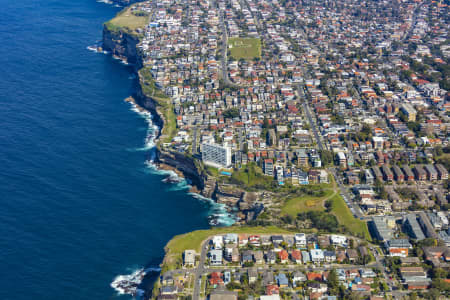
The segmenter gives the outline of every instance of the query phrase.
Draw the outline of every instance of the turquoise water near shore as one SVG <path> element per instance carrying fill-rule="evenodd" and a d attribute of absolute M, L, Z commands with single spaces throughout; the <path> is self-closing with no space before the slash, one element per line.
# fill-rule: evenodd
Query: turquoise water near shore
<path fill-rule="evenodd" d="M 148 116 L 137 114 L 124 99 L 137 87 L 131 69 L 108 56 L 88 51 L 86 47 L 101 39 L 102 23 L 114 16 L 118 9 L 92 0 L 48 0 L 0 0 L 0 123 L 0 250 L 0 299 L 102 299 L 131 298 L 118 295 L 109 285 L 118 274 L 128 274 L 139 268 L 157 266 L 164 255 L 163 247 L 173 235 L 208 226 L 208 214 L 220 213 L 220 209 L 186 194 L 186 184 L 172 185 L 161 183 L 163 177 L 146 165 L 149 124 Z"/>

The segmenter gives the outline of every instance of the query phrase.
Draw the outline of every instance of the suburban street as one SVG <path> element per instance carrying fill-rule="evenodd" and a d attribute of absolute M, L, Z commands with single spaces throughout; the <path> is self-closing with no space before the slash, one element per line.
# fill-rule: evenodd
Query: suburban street
<path fill-rule="evenodd" d="M 202 276 L 205 272 L 206 271 L 205 267 L 205 263 L 207 256 L 208 247 L 206 246 L 210 243 L 210 239 L 208 239 L 202 243 L 201 249 L 201 253 L 199 261 L 199 265 L 197 267 L 194 272 L 194 282 L 193 299 L 195 300 L 199 300 L 200 298 L 200 292 L 201 285 L 199 281 L 200 281 Z"/>
<path fill-rule="evenodd" d="M 179 269 L 170 271 L 166 274 L 184 274 L 188 272 L 192 273 L 194 275 L 193 282 L 194 282 L 193 295 L 193 300 L 200 300 L 205 298 L 200 296 L 202 292 L 201 287 L 202 276 L 214 272 L 220 272 L 236 270 L 245 271 L 256 268 L 259 271 L 269 270 L 274 271 L 291 272 L 295 270 L 300 270 L 304 272 L 321 272 L 333 269 L 352 270 L 363 268 L 376 268 L 381 272 L 389 288 L 389 291 L 395 299 L 399 299 L 403 296 L 411 292 L 407 290 L 397 290 L 395 281 L 391 280 L 384 262 L 384 258 L 378 246 L 369 243 L 368 247 L 373 254 L 375 259 L 375 261 L 366 265 L 340 264 L 326 263 L 319 266 L 311 265 L 305 266 L 300 264 L 266 265 L 250 267 L 245 267 L 240 265 L 227 267 L 223 266 L 209 266 L 205 265 L 211 241 L 211 237 L 202 243 L 201 252 L 198 264 L 194 269 Z M 362 240 L 352 237 L 357 241 L 362 242 Z"/>

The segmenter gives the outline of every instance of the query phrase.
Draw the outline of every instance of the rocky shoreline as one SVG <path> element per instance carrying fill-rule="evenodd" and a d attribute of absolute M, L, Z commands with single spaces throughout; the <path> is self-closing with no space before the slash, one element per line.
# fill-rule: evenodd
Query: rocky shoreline
<path fill-rule="evenodd" d="M 224 184 L 218 183 L 215 177 L 207 173 L 201 161 L 191 156 L 172 151 L 162 149 L 158 143 L 162 136 L 162 130 L 166 121 L 163 114 L 159 111 L 157 100 L 145 95 L 142 89 L 142 84 L 139 71 L 144 65 L 142 56 L 139 51 L 138 45 L 140 41 L 138 36 L 125 30 L 113 31 L 104 26 L 102 44 L 100 49 L 109 53 L 115 57 L 132 66 L 135 74 L 139 81 L 137 89 L 132 96 L 124 100 L 131 102 L 140 110 L 150 112 L 153 118 L 153 122 L 159 129 L 157 134 L 154 140 L 157 146 L 154 159 L 152 163 L 159 170 L 172 171 L 178 176 L 168 176 L 163 180 L 168 183 L 177 183 L 181 179 L 187 179 L 191 187 L 189 193 L 197 194 L 201 196 L 212 200 L 219 204 L 223 204 L 228 212 L 236 217 L 240 220 L 234 224 L 239 225 L 246 224 L 248 221 L 253 220 L 263 211 L 264 207 L 258 199 L 264 198 L 264 195 L 259 195 L 256 193 L 249 193 L 234 185 Z M 145 289 L 145 294 L 150 295 L 155 289 L 149 290 Z M 131 2 L 126 0 L 117 0 L 118 3 Z M 211 223 L 211 225 L 219 225 L 216 223 Z"/>
<path fill-rule="evenodd" d="M 264 206 L 256 200 L 260 197 L 254 196 L 248 196 L 251 194 L 234 185 L 218 183 L 215 177 L 208 174 L 205 170 L 203 165 L 199 159 L 170 150 L 164 150 L 158 144 L 156 151 L 156 156 L 153 162 L 159 170 L 169 170 L 175 172 L 178 176 L 188 179 L 192 187 L 189 192 L 198 194 L 206 198 L 212 199 L 218 203 L 225 204 L 228 212 L 233 212 L 241 221 L 237 223 L 243 224 L 255 219 L 259 213 L 263 210 Z M 108 51 L 114 56 L 133 66 L 135 73 L 141 84 L 141 79 L 138 72 L 143 66 L 143 59 L 138 48 L 139 40 L 137 36 L 126 31 L 111 31 L 104 25 L 103 32 L 102 49 Z M 132 98 L 127 99 L 134 102 L 138 107 L 151 113 L 153 117 L 153 121 L 160 129 L 157 135 L 154 142 L 158 142 L 162 134 L 162 129 L 165 123 L 164 116 L 159 110 L 157 100 L 145 95 L 140 83 Z"/>

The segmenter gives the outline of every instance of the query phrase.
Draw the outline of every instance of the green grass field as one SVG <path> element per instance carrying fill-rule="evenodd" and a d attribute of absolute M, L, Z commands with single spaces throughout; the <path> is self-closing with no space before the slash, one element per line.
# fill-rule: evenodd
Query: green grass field
<path fill-rule="evenodd" d="M 331 198 L 333 203 L 331 212 L 336 216 L 340 224 L 346 227 L 350 232 L 364 236 L 366 240 L 371 240 L 370 234 L 368 230 L 367 223 L 354 217 L 344 200 L 339 194 L 337 194 Z"/>
<path fill-rule="evenodd" d="M 281 211 L 282 215 L 287 214 L 296 217 L 298 213 L 310 211 L 315 210 L 324 210 L 324 201 L 333 195 L 334 191 L 331 189 L 327 189 L 324 196 L 320 197 L 308 196 L 304 196 L 294 197 L 287 200 L 283 206 Z"/>
<path fill-rule="evenodd" d="M 331 213 L 335 215 L 340 225 L 345 226 L 352 234 L 364 236 L 367 240 L 371 239 L 366 222 L 365 222 L 354 217 L 344 200 L 338 192 L 338 189 L 332 177 L 330 177 L 330 183 L 319 185 L 319 188 L 325 191 L 325 195 L 320 197 L 308 196 L 298 196 L 287 199 L 281 209 L 281 214 L 284 215 L 288 214 L 293 217 L 296 217 L 298 213 L 313 211 L 325 211 L 324 201 L 328 200 L 332 200 L 332 206 Z"/>
<path fill-rule="evenodd" d="M 139 28 L 144 28 L 148 23 L 149 17 L 145 15 L 138 15 L 130 10 L 132 8 L 126 8 L 117 14 L 116 17 L 105 23 L 105 24 L 109 30 L 116 31 L 121 28 L 125 28 L 133 31 Z"/>
<path fill-rule="evenodd" d="M 261 58 L 261 43 L 260 39 L 256 38 L 228 38 L 228 49 L 230 52 L 231 57 L 237 60 L 242 59 L 240 58 L 247 59 Z"/>

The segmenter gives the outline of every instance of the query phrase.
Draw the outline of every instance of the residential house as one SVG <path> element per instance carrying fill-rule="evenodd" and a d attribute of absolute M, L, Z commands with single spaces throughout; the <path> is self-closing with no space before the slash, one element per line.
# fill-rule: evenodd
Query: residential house
<path fill-rule="evenodd" d="M 193 267 L 195 264 L 195 260 L 196 254 L 195 250 L 185 250 L 184 252 L 183 259 L 183 263 L 185 267 Z"/>
<path fill-rule="evenodd" d="M 289 255 L 287 251 L 283 249 L 284 250 L 282 250 L 278 253 L 278 257 L 279 257 L 281 263 L 283 263 L 283 264 L 288 262 Z"/>
<path fill-rule="evenodd" d="M 294 284 L 301 283 L 301 282 L 305 282 L 307 279 L 306 275 L 303 273 L 299 271 L 294 271 L 292 275 L 292 280 Z"/>
<path fill-rule="evenodd" d="M 306 264 L 310 262 L 311 260 L 310 255 L 308 251 L 301 251 L 301 253 L 303 264 Z"/>
<path fill-rule="evenodd" d="M 354 262 L 358 259 L 359 255 L 358 257 L 358 252 L 354 249 L 347 249 L 346 252 L 348 260 L 353 263 Z"/>
<path fill-rule="evenodd" d="M 271 250 L 266 253 L 266 262 L 269 264 L 275 264 L 276 262 L 276 253 L 273 251 Z"/>
<path fill-rule="evenodd" d="M 287 288 L 289 285 L 289 281 L 285 273 L 279 273 L 279 274 L 275 276 L 276 281 L 279 287 L 282 288 Z"/>
<path fill-rule="evenodd" d="M 257 281 L 258 277 L 258 273 L 256 269 L 257 268 L 249 268 L 248 271 L 248 279 L 250 284 L 255 283 Z"/>
<path fill-rule="evenodd" d="M 336 256 L 335 251 L 330 251 L 326 250 L 324 251 L 323 252 L 325 261 L 328 262 L 334 262 L 336 260 Z"/>
<path fill-rule="evenodd" d="M 209 284 L 215 288 L 215 287 L 219 286 L 223 286 L 224 284 L 224 282 L 222 278 L 222 274 L 219 272 L 212 272 L 210 275 L 209 280 Z"/>
<path fill-rule="evenodd" d="M 323 262 L 325 259 L 323 250 L 319 249 L 312 249 L 310 250 L 311 260 L 312 262 L 317 263 Z"/>
<path fill-rule="evenodd" d="M 244 250 L 241 256 L 241 263 L 243 264 L 248 263 L 252 263 L 253 261 L 253 252 L 249 250 L 245 250 L 245 252 Z"/>
<path fill-rule="evenodd" d="M 297 248 L 305 248 L 307 243 L 306 239 L 306 235 L 303 233 L 296 233 L 294 237 L 295 243 Z"/>
<path fill-rule="evenodd" d="M 213 265 L 222 265 L 223 259 L 222 250 L 210 250 L 209 252 L 209 256 L 210 264 Z"/>
<path fill-rule="evenodd" d="M 412 248 L 412 246 L 407 239 L 392 239 L 386 242 L 386 247 L 390 256 L 405 257 L 407 257 L 410 249 Z"/>
<path fill-rule="evenodd" d="M 300 250 L 294 249 L 293 251 L 292 249 L 291 256 L 291 260 L 296 263 L 299 264 L 303 261 L 302 260 L 301 251 Z"/>

